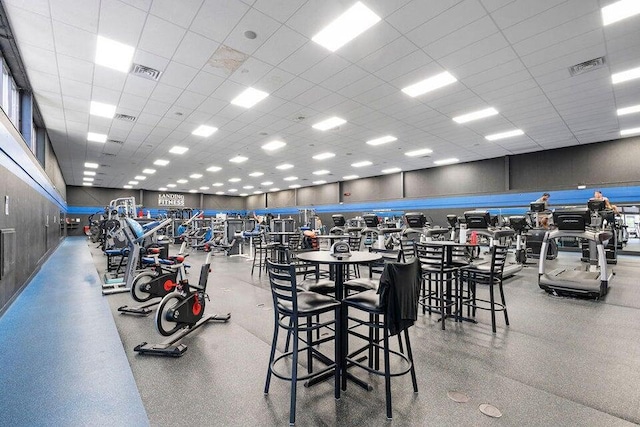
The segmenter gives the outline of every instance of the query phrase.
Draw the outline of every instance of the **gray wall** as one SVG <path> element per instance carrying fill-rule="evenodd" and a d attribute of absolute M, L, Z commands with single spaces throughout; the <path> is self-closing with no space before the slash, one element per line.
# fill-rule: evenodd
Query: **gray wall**
<path fill-rule="evenodd" d="M 399 199 L 403 197 L 402 190 L 402 185 L 401 174 L 393 174 L 347 181 L 342 182 L 341 199 L 344 203 L 351 203 L 376 200 L 384 200 Z"/>
<path fill-rule="evenodd" d="M 266 194 L 261 194 L 257 195 L 253 195 L 246 197 L 246 209 L 249 210 L 263 209 L 266 208 Z"/>
<path fill-rule="evenodd" d="M 61 235 L 60 222 L 61 206 L 43 195 L 33 187 L 42 188 L 55 184 L 61 196 L 65 194 L 65 186 L 56 157 L 50 151 L 45 160 L 46 168 L 42 168 L 40 164 L 27 147 L 25 142 L 0 109 L 0 206 L 0 230 L 14 229 L 15 233 L 7 234 L 0 248 L 0 262 L 3 263 L 4 274 L 0 280 L 0 313 L 4 311 L 45 259 L 47 254 L 59 244 Z M 5 197 L 9 197 L 8 214 L 5 213 Z M 5 153 L 18 153 L 15 160 Z M 32 175 L 20 172 L 20 168 L 29 171 Z M 15 175 L 11 170 L 17 170 L 19 175 Z"/>
<path fill-rule="evenodd" d="M 270 208 L 297 206 L 295 194 L 295 190 L 291 190 L 285 190 L 273 193 L 267 193 L 267 206 Z"/>
<path fill-rule="evenodd" d="M 510 179 L 511 189 L 524 191 L 535 190 L 545 190 L 567 188 L 574 188 L 578 185 L 583 184 L 592 186 L 597 185 L 637 185 L 640 181 L 640 173 L 638 165 L 640 158 L 640 137 L 617 140 L 519 155 L 510 157 Z"/>
<path fill-rule="evenodd" d="M 297 189 L 297 200 L 299 206 L 310 206 L 328 204 L 334 204 L 339 202 L 339 183 L 330 183 L 328 184 L 301 188 Z"/>
<path fill-rule="evenodd" d="M 435 196 L 492 193 L 500 193 L 508 190 L 505 185 L 506 177 L 505 158 L 496 158 L 486 160 L 406 172 L 404 174 L 405 198 L 419 198 Z"/>

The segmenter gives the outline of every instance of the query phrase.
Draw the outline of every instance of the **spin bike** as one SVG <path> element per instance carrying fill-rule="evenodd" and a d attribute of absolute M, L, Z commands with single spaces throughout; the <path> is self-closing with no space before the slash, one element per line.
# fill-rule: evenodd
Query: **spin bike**
<path fill-rule="evenodd" d="M 147 304 L 130 307 L 126 305 L 119 307 L 118 311 L 122 313 L 148 316 L 152 311 L 151 307 L 159 304 L 161 299 L 168 294 L 174 291 L 179 284 L 186 280 L 186 266 L 184 262 L 188 254 L 172 256 L 167 260 L 159 259 L 158 255 L 160 251 L 158 248 L 150 248 L 149 250 L 153 254 L 155 271 L 143 271 L 134 278 L 130 290 L 132 298 L 138 302 Z"/>
<path fill-rule="evenodd" d="M 167 341 L 157 344 L 150 344 L 144 342 L 135 347 L 134 351 L 144 354 L 179 357 L 188 349 L 184 343 L 176 344 L 186 336 L 210 321 L 227 322 L 230 318 L 230 314 L 204 316 L 206 302 L 209 298 L 206 292 L 208 277 L 210 272 L 209 253 L 205 262 L 201 268 L 198 285 L 193 285 L 185 281 L 180 282 L 175 291 L 168 294 L 161 301 L 156 312 L 155 323 L 157 331 L 163 336 L 172 337 Z"/>

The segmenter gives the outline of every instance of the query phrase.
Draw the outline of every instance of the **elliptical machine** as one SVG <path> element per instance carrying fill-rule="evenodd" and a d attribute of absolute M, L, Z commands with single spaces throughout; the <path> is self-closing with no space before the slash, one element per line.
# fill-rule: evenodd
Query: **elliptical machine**
<path fill-rule="evenodd" d="M 166 295 L 161 301 L 156 312 L 155 323 L 157 331 L 162 335 L 168 337 L 175 336 L 167 341 L 157 344 L 151 344 L 144 342 L 135 347 L 134 351 L 144 354 L 163 356 L 180 357 L 187 349 L 187 345 L 178 342 L 191 333 L 210 321 L 226 323 L 230 318 L 230 314 L 204 316 L 206 303 L 209 298 L 206 290 L 210 268 L 210 252 L 201 268 L 198 285 L 193 285 L 186 281 L 179 283 L 176 290 Z"/>

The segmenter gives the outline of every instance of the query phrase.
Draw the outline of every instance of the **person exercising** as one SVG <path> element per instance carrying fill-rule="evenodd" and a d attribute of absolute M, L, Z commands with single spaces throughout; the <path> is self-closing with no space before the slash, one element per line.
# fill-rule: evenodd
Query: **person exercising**
<path fill-rule="evenodd" d="M 550 213 L 538 213 L 538 219 L 541 226 L 546 229 L 549 228 Z M 548 211 L 548 201 L 550 197 L 550 195 L 548 192 L 544 192 L 542 196 L 535 201 L 535 203 L 544 203 L 545 212 L 546 211 Z"/>
<path fill-rule="evenodd" d="M 605 203 L 605 208 L 611 210 L 616 214 L 619 214 L 619 212 L 616 205 L 612 205 L 607 197 L 603 196 L 602 192 L 599 190 L 595 190 L 593 198 L 597 200 L 603 200 Z"/>

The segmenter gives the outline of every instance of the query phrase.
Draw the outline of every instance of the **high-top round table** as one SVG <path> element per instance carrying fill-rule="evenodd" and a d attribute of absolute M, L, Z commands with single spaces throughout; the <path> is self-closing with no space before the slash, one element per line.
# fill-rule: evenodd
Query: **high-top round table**
<path fill-rule="evenodd" d="M 344 296 L 344 266 L 355 264 L 368 263 L 381 260 L 383 256 L 379 253 L 359 251 L 352 251 L 350 256 L 346 256 L 338 257 L 331 255 L 329 251 L 311 251 L 297 254 L 297 259 L 307 262 L 318 264 L 327 264 L 335 267 L 335 298 L 341 301 Z M 341 310 L 341 327 L 338 332 L 340 340 L 340 352 L 342 352 L 347 348 L 348 328 L 348 321 L 345 310 Z M 351 380 L 365 389 L 370 390 L 371 388 L 367 383 L 355 377 L 347 372 L 346 367 L 340 366 L 341 375 L 345 375 Z M 317 382 L 315 381 L 309 381 L 308 386 Z M 323 379 L 317 378 L 318 382 Z M 341 353 L 341 360 L 344 355 Z"/>

